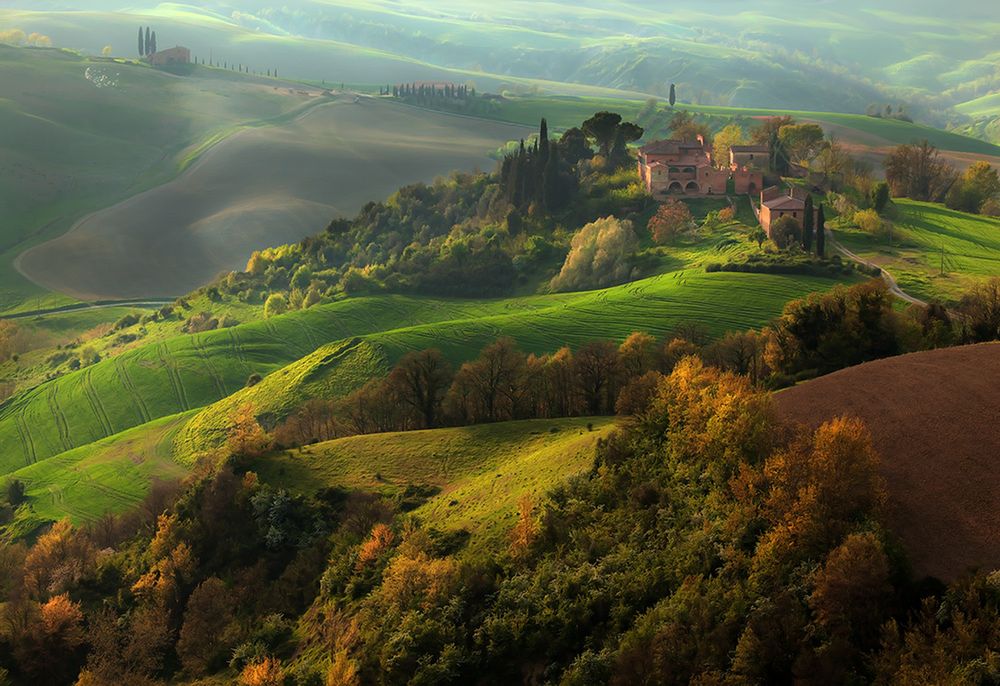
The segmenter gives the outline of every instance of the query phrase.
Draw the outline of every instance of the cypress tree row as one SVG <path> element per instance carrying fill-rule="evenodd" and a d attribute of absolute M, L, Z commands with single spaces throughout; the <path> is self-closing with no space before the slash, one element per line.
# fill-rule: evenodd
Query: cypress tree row
<path fill-rule="evenodd" d="M 546 120 L 542 118 L 538 138 L 533 145 L 528 145 L 522 140 L 516 152 L 506 154 L 500 164 L 500 183 L 503 195 L 517 211 L 527 210 L 533 204 L 548 212 L 560 209 L 564 203 L 565 199 L 562 162 L 559 153 L 559 145 L 550 139 Z"/>

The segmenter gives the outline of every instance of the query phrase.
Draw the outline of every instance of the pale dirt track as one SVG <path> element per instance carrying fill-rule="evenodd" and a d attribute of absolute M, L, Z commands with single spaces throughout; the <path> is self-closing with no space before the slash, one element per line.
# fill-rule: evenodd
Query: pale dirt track
<path fill-rule="evenodd" d="M 1000 569 L 1000 344 L 984 344 L 924 352 L 867 363 L 805 383 L 774 395 L 779 413 L 786 421 L 814 426 L 839 415 L 861 417 L 869 427 L 882 458 L 882 471 L 890 498 L 887 520 L 890 529 L 900 537 L 918 574 L 952 580 L 972 568 L 987 570 Z"/>
<path fill-rule="evenodd" d="M 488 153 L 504 142 L 526 136 L 526 127 L 406 108 L 367 97 L 355 105 L 350 97 L 314 108 L 289 125 L 243 130 L 214 147 L 177 179 L 86 217 L 65 235 L 27 251 L 17 260 L 17 268 L 28 278 L 46 288 L 86 300 L 178 296 L 204 284 L 222 272 L 243 267 L 253 250 L 296 241 L 321 231 L 334 216 L 353 216 L 368 200 L 383 200 L 400 186 L 446 174 L 455 169 L 493 168 Z"/>

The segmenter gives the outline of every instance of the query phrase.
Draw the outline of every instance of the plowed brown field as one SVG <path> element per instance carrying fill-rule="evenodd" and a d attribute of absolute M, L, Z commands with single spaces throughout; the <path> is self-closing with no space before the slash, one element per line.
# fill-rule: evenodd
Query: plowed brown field
<path fill-rule="evenodd" d="M 855 366 L 775 394 L 779 414 L 789 422 L 815 426 L 837 415 L 857 416 L 867 422 L 882 458 L 882 471 L 890 498 L 888 525 L 901 538 L 918 575 L 932 575 L 948 581 L 973 568 L 988 570 L 1000 568 L 1000 344 L 984 344 L 917 353 Z"/>

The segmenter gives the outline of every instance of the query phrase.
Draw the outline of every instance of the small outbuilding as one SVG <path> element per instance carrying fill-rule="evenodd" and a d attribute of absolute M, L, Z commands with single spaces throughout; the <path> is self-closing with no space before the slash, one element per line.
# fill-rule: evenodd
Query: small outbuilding
<path fill-rule="evenodd" d="M 191 61 L 191 53 L 188 48 L 180 46 L 159 51 L 148 56 L 149 63 L 154 66 L 164 66 L 184 64 L 189 64 Z"/>

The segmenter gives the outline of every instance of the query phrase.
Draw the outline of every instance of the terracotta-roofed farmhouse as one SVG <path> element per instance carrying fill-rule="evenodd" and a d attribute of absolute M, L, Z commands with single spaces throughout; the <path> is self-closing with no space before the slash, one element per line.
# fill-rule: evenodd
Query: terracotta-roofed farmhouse
<path fill-rule="evenodd" d="M 737 193 L 755 193 L 763 186 L 763 175 L 758 171 L 730 164 L 729 168 L 718 168 L 714 165 L 710 147 L 700 135 L 695 141 L 664 140 L 654 141 L 640 148 L 638 162 L 639 174 L 649 193 L 656 195 L 681 194 L 690 195 L 725 195 L 731 180 L 733 184 L 732 190 Z"/>
<path fill-rule="evenodd" d="M 777 187 L 770 187 L 761 191 L 760 214 L 760 222 L 769 238 L 772 237 L 771 231 L 773 223 L 782 216 L 790 216 L 802 225 L 805 212 L 805 199 L 808 193 L 798 188 L 793 188 L 783 191 Z M 817 208 L 814 208 L 814 227 Z"/>
<path fill-rule="evenodd" d="M 149 63 L 154 66 L 162 66 L 176 64 L 187 64 L 191 62 L 191 54 L 189 49 L 185 47 L 178 46 L 160 51 L 148 56 Z"/>
<path fill-rule="evenodd" d="M 757 169 L 766 169 L 769 163 L 770 149 L 768 145 L 735 145 L 730 147 L 730 165 L 735 168 L 743 167 Z"/>

